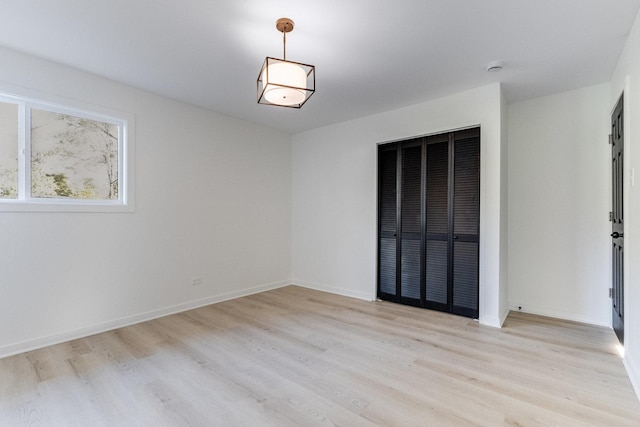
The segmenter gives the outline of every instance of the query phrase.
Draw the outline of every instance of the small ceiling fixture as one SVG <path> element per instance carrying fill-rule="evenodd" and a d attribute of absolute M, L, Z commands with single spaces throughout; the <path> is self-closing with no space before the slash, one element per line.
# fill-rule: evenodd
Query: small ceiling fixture
<path fill-rule="evenodd" d="M 283 33 L 283 59 L 266 57 L 259 74 L 257 81 L 257 99 L 259 104 L 273 105 L 299 109 L 315 91 L 315 66 L 286 60 L 286 34 L 294 29 L 294 22 L 288 18 L 279 18 L 276 23 L 277 30 Z"/>
<path fill-rule="evenodd" d="M 498 72 L 502 70 L 504 66 L 504 62 L 502 61 L 494 61 L 486 65 L 486 71 L 491 72 Z"/>

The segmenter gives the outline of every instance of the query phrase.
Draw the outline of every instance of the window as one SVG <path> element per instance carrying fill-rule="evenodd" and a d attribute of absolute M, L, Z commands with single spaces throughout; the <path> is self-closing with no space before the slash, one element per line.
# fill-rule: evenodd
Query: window
<path fill-rule="evenodd" d="M 128 134 L 133 121 L 116 114 L 105 114 L 11 96 L 0 96 L 0 211 L 132 211 L 131 188 L 128 164 L 131 150 Z"/>

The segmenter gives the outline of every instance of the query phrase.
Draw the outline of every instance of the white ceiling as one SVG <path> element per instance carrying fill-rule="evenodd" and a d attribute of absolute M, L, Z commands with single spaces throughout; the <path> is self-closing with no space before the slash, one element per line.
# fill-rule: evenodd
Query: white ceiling
<path fill-rule="evenodd" d="M 104 77 L 226 114 L 293 133 L 421 102 L 501 80 L 508 101 L 512 102 L 605 82 L 609 80 L 640 5 L 640 0 L 363 0 L 33 0 L 0 0 L 0 45 L 66 64 Z M 295 30 L 287 36 L 287 59 L 316 65 L 317 91 L 301 110 L 256 104 L 256 78 L 265 56 L 282 57 L 282 36 L 275 28 L 275 20 L 285 16 L 295 20 Z M 493 60 L 504 60 L 505 68 L 501 73 L 487 73 L 483 67 Z"/>

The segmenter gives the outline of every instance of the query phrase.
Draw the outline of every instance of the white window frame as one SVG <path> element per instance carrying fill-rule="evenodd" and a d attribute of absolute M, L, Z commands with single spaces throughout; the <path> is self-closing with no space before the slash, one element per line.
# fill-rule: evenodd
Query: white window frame
<path fill-rule="evenodd" d="M 0 212 L 134 212 L 133 156 L 134 152 L 134 115 L 127 113 L 117 112 L 93 105 L 88 106 L 76 101 L 64 100 L 60 102 L 49 97 L 39 96 L 35 98 L 22 96 L 0 92 L 0 102 L 18 105 L 18 199 L 8 199 L 0 198 Z M 31 182 L 31 109 L 35 109 L 78 117 L 117 125 L 119 130 L 118 141 L 118 200 L 111 200 L 45 198 L 32 198 L 30 194 Z"/>

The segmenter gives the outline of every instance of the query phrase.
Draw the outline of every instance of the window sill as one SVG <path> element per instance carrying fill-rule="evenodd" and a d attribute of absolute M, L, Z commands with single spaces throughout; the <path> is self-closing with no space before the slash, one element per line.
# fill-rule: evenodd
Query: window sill
<path fill-rule="evenodd" d="M 119 203 L 93 203 L 80 203 L 76 201 L 59 201 L 59 202 L 48 200 L 45 202 L 36 202 L 14 201 L 2 200 L 0 203 L 0 213 L 5 212 L 39 212 L 88 213 L 121 213 L 134 212 L 134 207 L 132 203 L 125 204 Z"/>

